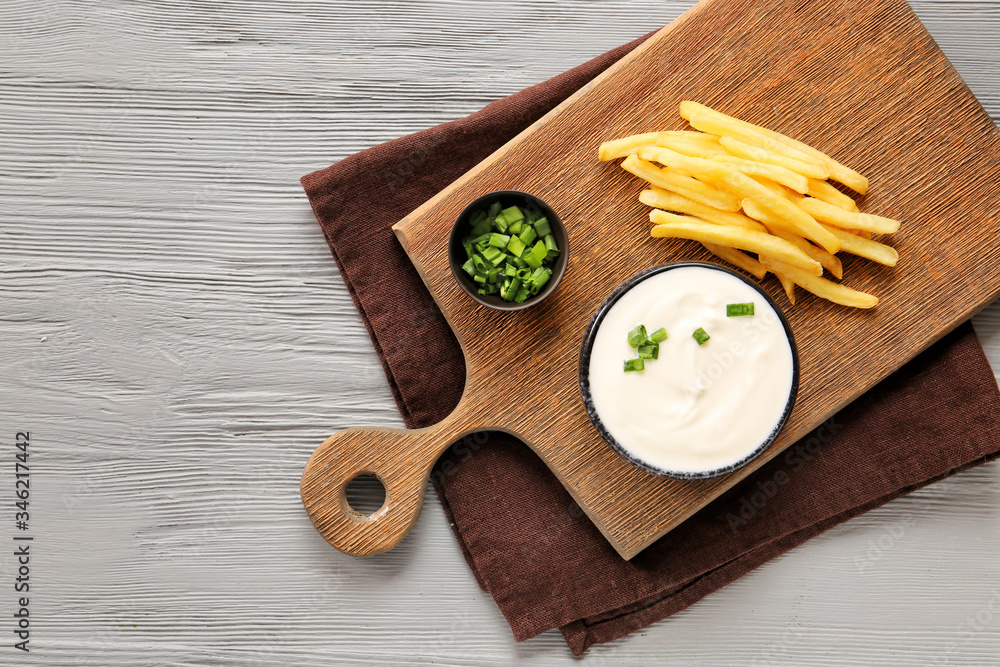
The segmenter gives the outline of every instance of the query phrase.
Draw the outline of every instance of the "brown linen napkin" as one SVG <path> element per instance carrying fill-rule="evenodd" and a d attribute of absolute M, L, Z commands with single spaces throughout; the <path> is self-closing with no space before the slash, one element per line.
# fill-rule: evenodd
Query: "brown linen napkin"
<path fill-rule="evenodd" d="M 971 325 L 965 324 L 692 518 L 628 562 L 620 558 L 544 464 L 525 445 L 502 433 L 479 434 L 450 449 L 438 463 L 432 478 L 463 551 L 481 586 L 493 596 L 519 642 L 558 626 L 574 654 L 581 655 L 589 646 L 617 639 L 679 611 L 771 559 L 835 525 L 925 485 L 1000 456 L 1000 391 Z M 443 419 L 457 404 L 464 385 L 465 365 L 457 341 L 389 228 L 629 51 L 645 36 L 554 78 L 496 102 L 469 117 L 379 145 L 301 179 L 343 277 L 372 337 L 406 426 L 418 429 Z"/>

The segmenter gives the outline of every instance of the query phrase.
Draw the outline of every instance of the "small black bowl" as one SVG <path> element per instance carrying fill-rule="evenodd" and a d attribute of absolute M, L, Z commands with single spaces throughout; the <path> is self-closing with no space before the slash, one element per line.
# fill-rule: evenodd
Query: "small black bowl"
<path fill-rule="evenodd" d="M 449 240 L 449 261 L 452 272 L 456 280 L 465 293 L 478 303 L 497 310 L 514 311 L 527 308 L 540 302 L 555 290 L 566 271 L 569 251 L 568 235 L 562 221 L 550 206 L 537 197 L 521 191 L 503 190 L 488 193 L 472 201 L 461 213 L 453 226 Z M 515 205 L 529 211 L 540 213 L 547 218 L 560 253 L 553 267 L 553 274 L 543 289 L 537 294 L 520 303 L 506 301 L 495 295 L 478 295 L 478 285 L 461 268 L 466 261 L 465 252 L 461 241 L 468 234 L 471 227 L 469 219 L 473 212 L 482 208 L 487 208 L 497 201 L 505 208 Z"/>
<path fill-rule="evenodd" d="M 680 480 L 696 480 L 720 477 L 738 470 L 758 457 L 772 445 L 789 417 L 796 399 L 799 380 L 799 358 L 792 330 L 784 314 L 772 298 L 756 283 L 746 276 L 726 267 L 705 262 L 681 261 L 657 266 L 643 271 L 628 279 L 613 290 L 599 307 L 592 319 L 583 340 L 579 364 L 579 381 L 585 408 L 594 426 L 605 441 L 626 461 L 652 474 Z M 694 473 L 663 470 L 650 465 L 634 457 L 617 442 L 604 425 L 597 412 L 592 399 L 589 377 L 590 358 L 597 330 L 605 317 L 617 301 L 635 285 L 655 275 L 677 268 L 693 266 L 712 269 L 729 273 L 754 288 L 772 308 L 781 322 L 789 341 L 792 355 L 792 382 L 787 403 L 774 429 L 758 447 L 739 461 L 719 469 Z"/>

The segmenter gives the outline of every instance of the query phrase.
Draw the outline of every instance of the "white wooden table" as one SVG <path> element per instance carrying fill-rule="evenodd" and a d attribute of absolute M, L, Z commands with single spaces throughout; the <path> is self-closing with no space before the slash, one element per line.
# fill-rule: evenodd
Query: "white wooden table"
<path fill-rule="evenodd" d="M 354 560 L 331 549 L 313 529 L 300 505 L 297 480 L 314 446 L 337 429 L 360 424 L 401 425 L 378 362 L 296 179 L 380 141 L 461 116 L 666 23 L 691 3 L 647 0 L 377 0 L 232 1 L 1 0 L 0 5 L 0 465 L 0 665 L 78 665 L 571 664 L 573 659 L 556 631 L 517 645 L 493 602 L 475 585 L 432 493 L 416 531 L 396 550 L 371 560 Z M 707 665 L 999 664 L 1000 648 L 1000 467 L 994 464 L 951 478 L 830 531 L 674 617 L 619 642 L 591 649 L 583 663 Z M 918 0 L 913 6 L 995 119 L 1000 117 L 1000 2 L 993 0 Z M 14 650 L 14 437 L 30 430 L 31 534 L 30 654 Z M 994 367 L 1000 369 L 1000 305 L 993 305 L 974 320 Z"/>

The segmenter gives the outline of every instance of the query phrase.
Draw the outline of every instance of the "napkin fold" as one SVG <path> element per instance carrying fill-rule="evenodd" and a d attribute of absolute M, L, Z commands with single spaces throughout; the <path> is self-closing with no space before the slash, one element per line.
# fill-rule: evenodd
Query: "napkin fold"
<path fill-rule="evenodd" d="M 1000 391 L 971 325 L 964 324 L 669 534 L 628 562 L 618 555 L 541 460 L 525 445 L 503 433 L 477 434 L 452 447 L 437 464 L 431 477 L 467 561 L 482 588 L 492 595 L 519 641 L 558 627 L 575 656 L 590 646 L 620 638 L 671 615 L 819 533 L 904 494 L 1000 455 Z M 301 179 L 341 273 L 374 344 L 407 428 L 425 427 L 443 419 L 457 404 L 464 386 L 465 363 L 458 342 L 389 228 L 646 39 L 649 34 L 551 79 L 493 103 L 473 115 L 370 148 Z"/>

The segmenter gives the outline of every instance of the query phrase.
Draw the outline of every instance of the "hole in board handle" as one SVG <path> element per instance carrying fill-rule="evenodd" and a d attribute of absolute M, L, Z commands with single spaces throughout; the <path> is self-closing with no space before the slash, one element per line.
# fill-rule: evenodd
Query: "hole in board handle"
<path fill-rule="evenodd" d="M 350 480 L 346 486 L 345 493 L 347 502 L 350 508 L 362 516 L 369 516 L 377 512 L 384 506 L 386 498 L 386 489 L 382 482 L 372 473 L 361 473 Z"/>

